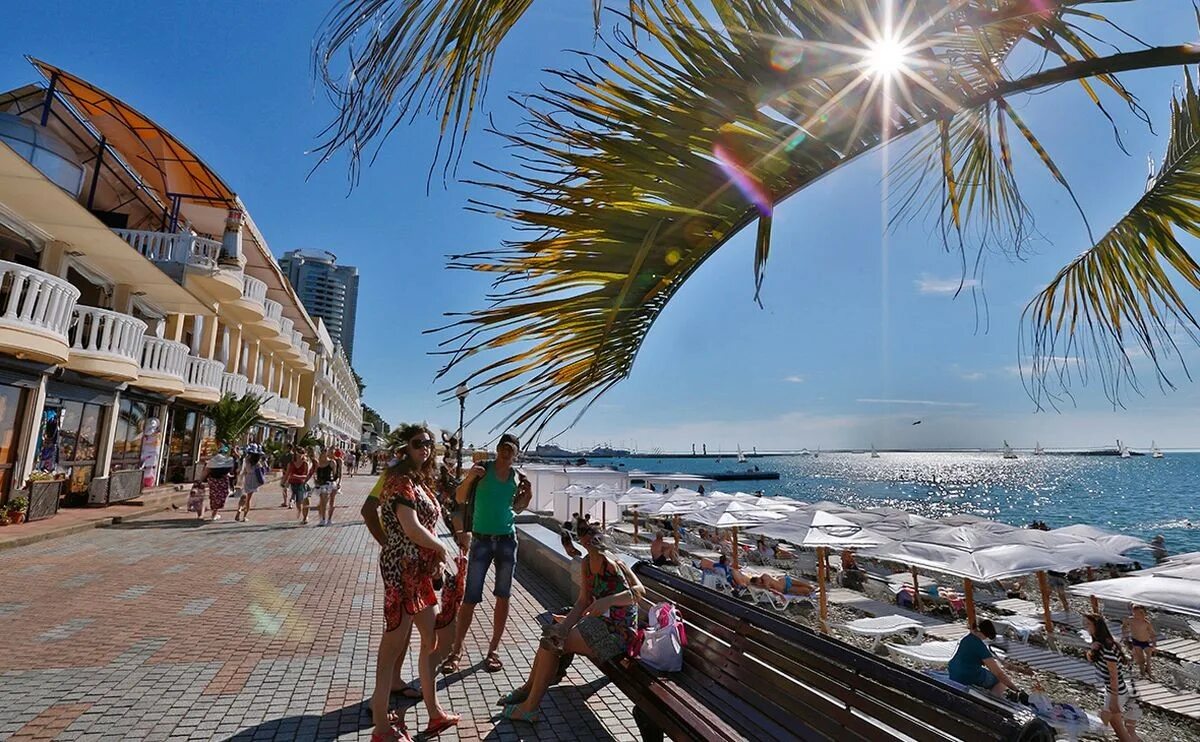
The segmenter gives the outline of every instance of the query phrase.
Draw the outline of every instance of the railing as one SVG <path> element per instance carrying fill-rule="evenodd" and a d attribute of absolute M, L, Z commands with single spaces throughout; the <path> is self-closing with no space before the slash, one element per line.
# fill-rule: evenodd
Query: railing
<path fill-rule="evenodd" d="M 221 385 L 220 390 L 222 395 L 231 394 L 239 398 L 247 392 L 248 380 L 242 374 L 224 372 L 221 377 Z"/>
<path fill-rule="evenodd" d="M 243 277 L 243 298 L 254 303 L 265 306 L 267 290 L 267 285 L 262 281 L 245 274 Z"/>
<path fill-rule="evenodd" d="M 188 346 L 182 343 L 155 337 L 146 336 L 142 350 L 140 367 L 143 373 L 151 373 L 184 379 L 187 367 L 189 350 Z"/>
<path fill-rule="evenodd" d="M 50 274 L 12 262 L 0 261 L 0 326 L 23 328 L 34 328 L 45 334 L 53 334 L 66 343 L 73 310 L 81 292 L 66 281 Z"/>
<path fill-rule="evenodd" d="M 303 334 L 298 330 L 293 330 L 291 337 L 291 342 L 292 346 L 300 351 L 302 356 L 305 349 L 303 343 Z"/>
<path fill-rule="evenodd" d="M 115 233 L 127 242 L 142 255 L 155 262 L 164 262 L 185 263 L 211 269 L 215 268 L 221 253 L 222 245 L 218 241 L 189 234 L 184 234 L 138 230 L 114 229 Z"/>
<path fill-rule="evenodd" d="M 294 325 L 293 319 L 287 318 L 281 318 L 279 321 L 280 331 L 279 333 L 282 337 L 290 339 L 292 336 Z"/>
<path fill-rule="evenodd" d="M 282 305 L 278 302 L 268 299 L 264 299 L 265 319 L 271 321 L 272 321 L 278 324 L 280 322 L 282 314 Z"/>
<path fill-rule="evenodd" d="M 69 333 L 72 353 L 83 353 L 127 360 L 136 363 L 140 362 L 147 327 L 146 323 L 129 315 L 99 308 L 76 305 Z"/>
<path fill-rule="evenodd" d="M 197 387 L 214 390 L 220 390 L 222 380 L 223 366 L 219 361 L 205 359 L 193 356 L 188 356 L 185 377 L 185 384 L 190 387 Z"/>
<path fill-rule="evenodd" d="M 262 385 L 254 383 L 247 383 L 246 394 L 253 395 L 261 399 L 266 395 L 266 390 Z M 261 407 L 265 408 L 265 404 Z"/>

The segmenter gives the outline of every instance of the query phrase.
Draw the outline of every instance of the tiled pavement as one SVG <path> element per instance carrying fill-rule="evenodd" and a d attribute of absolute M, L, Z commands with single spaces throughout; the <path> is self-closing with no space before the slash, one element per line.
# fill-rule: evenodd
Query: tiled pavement
<path fill-rule="evenodd" d="M 177 511 L 0 552 L 0 739 L 369 740 L 370 723 L 364 700 L 372 689 L 374 650 L 383 626 L 376 548 L 356 514 L 372 479 L 359 477 L 346 481 L 339 510 L 341 522 L 330 528 L 300 527 L 289 512 L 279 509 L 278 488 L 263 490 L 249 523 L 234 523 L 230 509 L 218 523 L 198 524 L 193 516 Z M 441 680 L 443 706 L 464 714 L 463 724 L 439 739 L 636 739 L 630 703 L 585 660 L 574 663 L 564 683 L 551 691 L 543 705 L 544 720 L 535 726 L 497 721 L 494 700 L 522 682 L 541 631 L 535 616 L 566 601 L 527 569 L 518 569 L 502 672 L 489 674 L 479 665 L 491 626 L 490 594 L 477 612 L 462 673 Z M 407 710 L 409 729 L 421 729 L 427 720 L 421 704 Z M 418 639 L 415 634 L 407 662 L 412 676 Z"/>

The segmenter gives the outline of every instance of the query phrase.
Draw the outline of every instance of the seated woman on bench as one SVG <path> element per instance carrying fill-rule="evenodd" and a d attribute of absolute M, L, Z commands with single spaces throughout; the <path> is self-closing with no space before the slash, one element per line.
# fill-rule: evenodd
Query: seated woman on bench
<path fill-rule="evenodd" d="M 668 544 L 664 539 L 664 532 L 660 530 L 656 532 L 655 537 L 650 546 L 652 562 L 655 566 L 672 565 L 679 565 L 679 555 L 677 547 L 673 544 Z"/>
<path fill-rule="evenodd" d="M 812 594 L 814 587 L 809 583 L 786 574 L 781 577 L 765 574 L 763 575 L 749 578 L 749 586 L 765 588 L 784 595 L 793 595 L 806 596 Z"/>
<path fill-rule="evenodd" d="M 560 660 L 565 653 L 586 655 L 601 664 L 625 655 L 628 642 L 637 630 L 638 602 L 644 594 L 644 588 L 634 573 L 617 557 L 609 552 L 597 527 L 591 523 L 581 527 L 578 534 L 579 542 L 587 550 L 581 566 L 582 577 L 579 595 L 574 608 L 562 621 L 547 628 L 534 658 L 530 674 L 525 684 L 505 696 L 499 703 L 504 706 L 503 717 L 515 721 L 537 722 L 537 709 L 546 691 L 558 674 Z"/>

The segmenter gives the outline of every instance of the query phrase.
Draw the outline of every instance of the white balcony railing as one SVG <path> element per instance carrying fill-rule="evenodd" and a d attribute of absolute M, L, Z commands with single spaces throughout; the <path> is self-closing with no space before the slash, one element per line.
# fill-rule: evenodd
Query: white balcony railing
<path fill-rule="evenodd" d="M 79 290 L 66 281 L 50 274 L 12 262 L 0 261 L 0 326 L 37 330 L 41 335 L 50 334 L 66 343 L 73 310 L 80 294 Z"/>
<path fill-rule="evenodd" d="M 100 308 L 76 305 L 69 333 L 72 354 L 80 354 L 129 361 L 135 364 L 140 362 L 145 339 L 146 323 L 129 315 Z"/>
<path fill-rule="evenodd" d="M 186 371 L 189 348 L 186 344 L 155 337 L 149 336 L 144 338 L 140 364 L 142 372 L 184 379 Z"/>
<path fill-rule="evenodd" d="M 265 306 L 267 290 L 267 285 L 262 281 L 245 274 L 243 277 L 243 298 L 254 303 Z"/>
<path fill-rule="evenodd" d="M 294 324 L 293 320 L 289 318 L 281 318 L 279 321 L 280 330 L 279 334 L 290 341 L 293 332 Z"/>
<path fill-rule="evenodd" d="M 257 397 L 261 399 L 267 395 L 265 389 L 262 385 L 254 383 L 248 383 L 247 386 L 246 393 Z"/>
<path fill-rule="evenodd" d="M 242 374 L 224 372 L 221 377 L 221 385 L 220 390 L 222 395 L 231 394 L 239 398 L 247 393 L 248 381 Z"/>
<path fill-rule="evenodd" d="M 146 258 L 156 262 L 184 263 L 210 269 L 216 268 L 222 246 L 218 241 L 189 234 L 184 234 L 138 230 L 114 229 L 113 231 Z"/>
<path fill-rule="evenodd" d="M 223 365 L 218 361 L 200 358 L 195 356 L 188 356 L 185 375 L 185 384 L 189 387 L 196 387 L 219 392 L 221 386 L 223 370 Z"/>
<path fill-rule="evenodd" d="M 278 302 L 268 299 L 264 299 L 265 319 L 276 323 L 280 322 L 282 314 L 282 305 Z"/>
<path fill-rule="evenodd" d="M 293 330 L 291 338 L 291 342 L 293 347 L 301 351 L 301 355 L 305 347 L 303 344 L 303 334 L 298 330 Z"/>

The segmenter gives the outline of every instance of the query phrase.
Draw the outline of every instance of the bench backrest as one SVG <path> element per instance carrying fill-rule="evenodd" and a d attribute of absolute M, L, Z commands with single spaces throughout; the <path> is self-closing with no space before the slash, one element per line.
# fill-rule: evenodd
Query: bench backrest
<path fill-rule="evenodd" d="M 925 676 L 876 657 L 853 646 L 818 633 L 736 599 L 707 589 L 641 562 L 635 569 L 646 588 L 646 602 L 672 601 L 680 608 L 687 631 L 684 672 L 701 681 L 693 685 L 709 689 L 705 702 L 738 729 L 752 730 L 748 737 L 765 739 L 826 738 L 841 740 L 913 739 L 924 740 L 1038 740 L 1033 714 L 946 687 Z M 797 732 L 798 722 L 808 728 L 804 733 Z"/>

